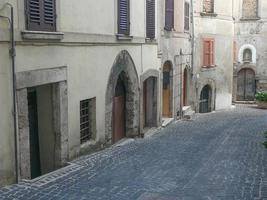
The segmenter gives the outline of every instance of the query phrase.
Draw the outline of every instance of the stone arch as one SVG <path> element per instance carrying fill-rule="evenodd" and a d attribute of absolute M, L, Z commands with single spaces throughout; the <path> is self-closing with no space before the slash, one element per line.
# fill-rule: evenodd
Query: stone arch
<path fill-rule="evenodd" d="M 251 51 L 252 55 L 252 59 L 251 59 L 253 64 L 256 64 L 256 49 L 253 45 L 249 44 L 245 44 L 240 48 L 239 53 L 238 59 L 239 63 L 244 63 L 243 58 L 243 57 L 245 50 L 249 50 L 248 49 Z"/>
<path fill-rule="evenodd" d="M 197 93 L 198 103 L 196 105 L 196 112 L 199 112 L 200 98 L 202 90 L 206 85 L 210 85 L 209 86 L 211 89 L 211 97 L 210 101 L 211 101 L 210 103 L 211 111 L 215 110 L 216 94 L 216 87 L 215 80 L 211 79 L 200 79 L 198 85 Z"/>
<path fill-rule="evenodd" d="M 113 102 L 117 81 L 120 76 L 123 81 L 125 86 L 126 92 L 126 100 L 125 104 L 126 110 L 126 114 L 125 118 L 126 120 L 125 124 L 126 132 L 126 137 L 135 137 L 139 135 L 139 93 L 139 82 L 138 75 L 136 70 L 135 65 L 129 53 L 125 50 L 122 50 L 117 56 L 111 69 L 108 81 L 105 98 L 106 102 L 105 109 L 106 109 L 105 114 L 105 134 L 106 140 L 109 144 L 112 140 L 112 131 L 113 125 L 112 127 Z"/>
<path fill-rule="evenodd" d="M 160 74 L 158 70 L 152 69 L 150 69 L 141 74 L 140 79 L 141 90 L 140 91 L 141 96 L 140 101 L 140 131 L 143 135 L 144 131 L 145 124 L 144 103 L 144 99 L 145 93 L 144 95 L 145 89 L 144 88 L 145 82 L 149 79 L 153 78 L 154 80 L 154 87 L 155 87 L 153 91 L 154 92 L 156 93 L 154 97 L 155 98 L 154 101 L 156 100 L 156 106 L 155 104 L 156 110 L 154 110 L 155 118 L 155 125 L 158 126 L 160 125 L 160 116 L 159 111 L 160 107 L 159 94 L 159 80 Z"/>
<path fill-rule="evenodd" d="M 208 84 L 206 84 L 201 90 L 200 96 L 199 111 L 201 113 L 207 113 L 212 111 L 212 87 Z"/>

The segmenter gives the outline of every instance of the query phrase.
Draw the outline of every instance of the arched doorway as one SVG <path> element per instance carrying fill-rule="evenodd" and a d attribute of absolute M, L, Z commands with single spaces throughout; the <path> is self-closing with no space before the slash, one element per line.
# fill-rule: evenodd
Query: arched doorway
<path fill-rule="evenodd" d="M 188 89 L 188 73 L 187 68 L 184 69 L 183 84 L 183 106 L 187 106 L 188 102 L 187 103 L 188 99 L 187 101 Z"/>
<path fill-rule="evenodd" d="M 120 140 L 126 136 L 125 127 L 126 129 L 126 105 L 125 107 L 126 101 L 126 91 L 124 83 L 121 76 L 123 75 L 121 74 L 118 79 L 117 82 L 115 90 L 115 94 L 113 102 L 113 127 L 112 138 L 112 142 L 115 143 Z"/>
<path fill-rule="evenodd" d="M 201 93 L 200 97 L 199 112 L 202 113 L 207 113 L 212 111 L 211 105 L 212 91 L 211 87 L 209 85 L 205 85 L 202 90 Z"/>
<path fill-rule="evenodd" d="M 157 105 L 158 107 L 157 100 L 157 94 L 158 96 L 157 87 L 157 78 L 151 76 L 144 81 L 143 86 L 143 127 L 146 128 L 157 127 Z"/>
<path fill-rule="evenodd" d="M 163 99 L 163 106 L 162 104 L 163 112 L 163 117 L 172 117 L 172 82 L 172 66 L 170 62 L 168 61 L 164 63 L 163 70 Z"/>
<path fill-rule="evenodd" d="M 240 101 L 253 101 L 255 98 L 256 87 L 255 80 L 255 72 L 251 69 L 247 68 L 243 68 L 245 69 L 241 69 L 238 73 L 237 80 L 237 100 Z"/>
<path fill-rule="evenodd" d="M 140 103 L 139 90 L 139 81 L 135 66 L 133 61 L 129 53 L 125 50 L 120 52 L 116 58 L 111 70 L 108 81 L 106 93 L 105 130 L 105 136 L 106 142 L 110 143 L 114 143 L 124 137 L 134 137 L 139 136 L 139 124 L 140 126 L 139 117 Z"/>

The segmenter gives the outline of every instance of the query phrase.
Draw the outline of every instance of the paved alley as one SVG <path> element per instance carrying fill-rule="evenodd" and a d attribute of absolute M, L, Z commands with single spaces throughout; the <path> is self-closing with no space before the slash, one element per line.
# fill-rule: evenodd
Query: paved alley
<path fill-rule="evenodd" d="M 34 200 L 67 199 L 114 200 L 235 200 L 254 200 L 267 199 L 267 151 L 262 144 L 264 137 L 263 133 L 267 130 L 267 112 L 251 106 L 238 106 L 234 109 L 201 115 L 197 115 L 194 121 L 178 121 L 159 131 L 151 137 L 144 139 L 139 139 L 120 147 L 112 147 L 98 153 L 80 158 L 64 168 L 53 173 L 32 181 L 24 181 L 19 184 L 6 187 L 0 190 L 0 199 L 19 199 Z"/>

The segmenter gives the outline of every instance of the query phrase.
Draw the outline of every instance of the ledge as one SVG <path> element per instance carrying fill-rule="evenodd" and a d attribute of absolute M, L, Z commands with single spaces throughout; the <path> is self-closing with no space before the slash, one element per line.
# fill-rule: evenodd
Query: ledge
<path fill-rule="evenodd" d="M 239 20 L 242 21 L 256 21 L 262 19 L 259 17 L 253 17 L 249 18 L 243 17 Z"/>
<path fill-rule="evenodd" d="M 215 17 L 219 14 L 214 13 L 202 12 L 200 12 L 200 16 L 214 17 Z"/>
<path fill-rule="evenodd" d="M 64 37 L 64 33 L 60 32 L 52 32 L 36 31 L 22 31 L 21 34 L 23 39 L 28 40 L 54 40 L 58 41 L 63 39 Z"/>
<path fill-rule="evenodd" d="M 116 34 L 117 40 L 128 41 L 133 39 L 133 36 L 125 35 L 121 34 L 117 34 L 117 36 Z"/>
<path fill-rule="evenodd" d="M 217 65 L 213 65 L 209 66 L 203 66 L 201 67 L 201 71 L 205 71 L 214 70 L 216 69 Z"/>

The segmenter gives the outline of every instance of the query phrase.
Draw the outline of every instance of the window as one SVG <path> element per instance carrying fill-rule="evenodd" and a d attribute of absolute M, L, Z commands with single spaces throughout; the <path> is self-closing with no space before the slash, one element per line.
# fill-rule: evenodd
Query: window
<path fill-rule="evenodd" d="M 245 19 L 253 19 L 258 18 L 258 0 L 243 0 L 242 11 L 242 17 Z"/>
<path fill-rule="evenodd" d="M 190 7 L 188 2 L 185 2 L 185 6 L 184 17 L 184 29 L 187 31 L 189 31 L 190 21 Z"/>
<path fill-rule="evenodd" d="M 249 49 L 245 49 L 243 53 L 243 62 L 249 63 L 252 62 L 252 51 Z"/>
<path fill-rule="evenodd" d="M 174 0 L 165 0 L 165 30 L 170 31 L 174 28 Z"/>
<path fill-rule="evenodd" d="M 154 39 L 155 37 L 155 0 L 146 0 L 146 32 L 147 38 Z"/>
<path fill-rule="evenodd" d="M 96 98 L 92 98 L 94 99 L 89 99 L 81 101 L 80 104 L 80 140 L 81 144 L 86 142 L 93 138 L 95 134 L 96 130 Z"/>
<path fill-rule="evenodd" d="M 205 66 L 214 66 L 214 39 L 204 39 L 203 49 L 204 53 L 203 64 Z"/>
<path fill-rule="evenodd" d="M 214 0 L 203 0 L 203 12 L 208 13 L 214 13 Z"/>
<path fill-rule="evenodd" d="M 37 31 L 56 31 L 56 4 L 55 0 L 27 0 L 25 1 L 26 5 L 26 10 L 25 8 L 26 14 L 26 26 L 28 30 Z"/>
<path fill-rule="evenodd" d="M 118 0 L 118 34 L 129 35 L 130 33 L 130 0 Z"/>

